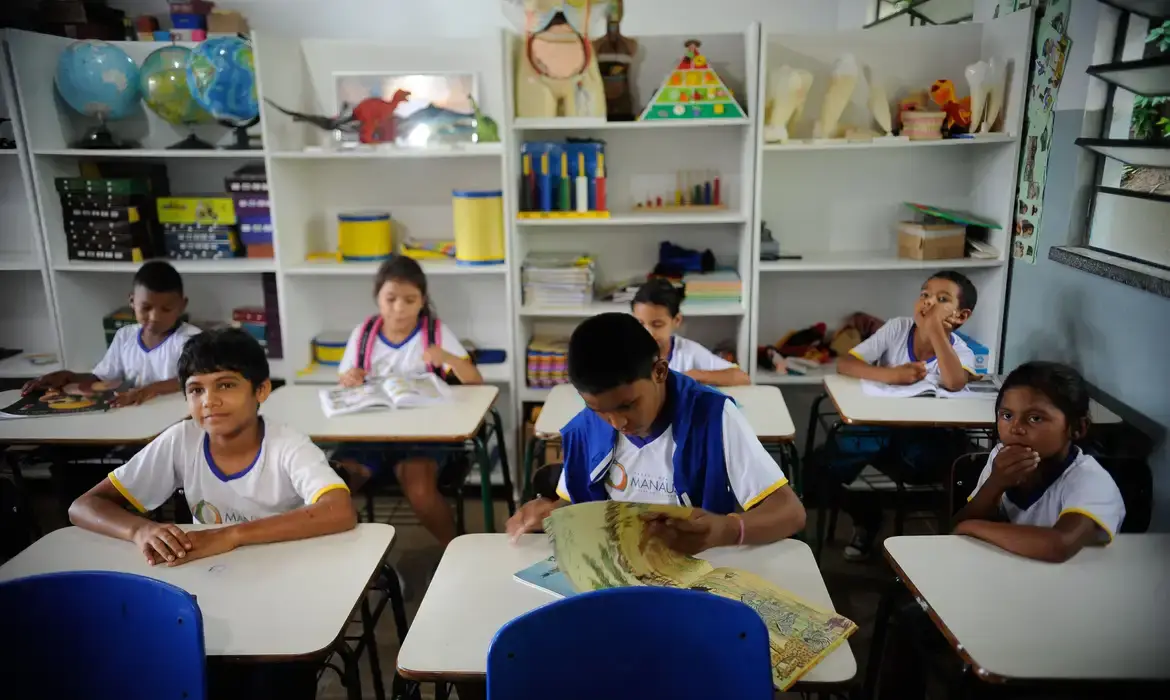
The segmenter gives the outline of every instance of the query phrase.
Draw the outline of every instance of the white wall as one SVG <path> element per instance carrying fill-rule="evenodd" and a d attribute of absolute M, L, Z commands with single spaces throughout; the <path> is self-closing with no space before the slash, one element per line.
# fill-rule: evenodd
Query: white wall
<path fill-rule="evenodd" d="M 238 10 L 248 17 L 251 28 L 270 34 L 291 36 L 383 38 L 404 35 L 424 35 L 459 37 L 482 35 L 506 24 L 500 0 L 218 0 L 217 7 Z M 760 21 L 778 31 L 789 32 L 831 30 L 838 26 L 838 3 L 862 3 L 866 0 L 691 0 L 626 0 L 623 33 L 630 36 L 694 32 L 697 27 L 711 33 L 742 31 L 749 22 Z M 161 17 L 167 13 L 166 0 L 109 0 L 108 4 L 132 15 L 151 14 Z"/>

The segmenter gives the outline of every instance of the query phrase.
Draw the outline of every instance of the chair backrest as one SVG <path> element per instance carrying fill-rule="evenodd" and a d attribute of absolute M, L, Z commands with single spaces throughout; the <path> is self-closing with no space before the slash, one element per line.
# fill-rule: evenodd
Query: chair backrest
<path fill-rule="evenodd" d="M 172 585 L 146 577 L 114 572 L 84 571 L 38 575 L 0 583 L 0 627 L 7 643 L 0 657 L 0 688 L 35 690 L 35 697 L 137 700 L 203 700 L 205 696 L 205 663 L 202 616 L 193 596 Z"/>
<path fill-rule="evenodd" d="M 674 700 L 709 700 L 713 698 L 735 698 L 739 700 L 771 700 L 773 692 L 767 631 L 759 615 L 743 603 L 701 592 L 654 587 L 627 587 L 586 593 L 551 603 L 512 620 L 500 629 L 488 650 L 487 671 L 488 700 L 553 697 L 563 700 L 670 698 Z"/>
<path fill-rule="evenodd" d="M 953 462 L 950 483 L 950 513 L 952 517 L 967 503 L 967 499 L 973 492 L 990 453 L 986 452 L 975 452 L 962 455 Z"/>

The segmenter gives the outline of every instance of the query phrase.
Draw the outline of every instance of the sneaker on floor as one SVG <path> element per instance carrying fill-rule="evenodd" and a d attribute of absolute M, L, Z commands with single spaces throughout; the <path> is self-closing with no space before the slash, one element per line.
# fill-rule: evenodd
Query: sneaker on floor
<path fill-rule="evenodd" d="M 844 548 L 843 555 L 845 560 L 854 562 L 863 561 L 870 558 L 877 534 L 862 528 L 854 528 L 852 539 L 848 545 Z"/>

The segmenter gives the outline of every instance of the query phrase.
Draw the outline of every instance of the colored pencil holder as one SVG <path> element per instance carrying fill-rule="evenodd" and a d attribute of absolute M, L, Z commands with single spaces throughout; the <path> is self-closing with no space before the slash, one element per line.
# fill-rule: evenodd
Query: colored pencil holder
<path fill-rule="evenodd" d="M 343 260 L 356 262 L 369 261 L 381 261 L 391 258 L 393 251 L 393 237 L 391 217 L 387 211 L 366 211 L 364 212 L 346 212 L 338 215 L 338 249 Z"/>
<path fill-rule="evenodd" d="M 315 336 L 312 342 L 312 349 L 313 359 L 318 365 L 335 366 L 339 365 L 343 356 L 348 339 L 348 334 L 340 332 L 324 332 Z"/>
<path fill-rule="evenodd" d="M 502 264 L 505 259 L 504 228 L 502 191 L 469 191 L 457 190 L 452 192 L 453 200 L 453 224 L 456 246 L 456 262 L 461 265 L 483 265 Z"/>

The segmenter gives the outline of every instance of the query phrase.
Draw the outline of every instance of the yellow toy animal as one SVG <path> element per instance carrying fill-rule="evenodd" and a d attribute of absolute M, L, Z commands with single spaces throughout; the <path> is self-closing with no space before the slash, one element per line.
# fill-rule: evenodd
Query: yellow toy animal
<path fill-rule="evenodd" d="M 947 116 L 944 126 L 947 130 L 952 130 L 959 126 L 959 131 L 966 132 L 970 126 L 971 120 L 971 97 L 956 99 L 956 94 L 954 86 L 950 80 L 942 79 L 935 81 L 930 88 L 931 99 L 936 103 Z"/>
<path fill-rule="evenodd" d="M 603 83 L 596 56 L 590 38 L 591 33 L 601 34 L 605 25 L 608 0 L 504 0 L 516 17 L 522 9 L 523 19 L 517 22 L 523 34 L 516 61 L 516 118 L 579 117 L 606 117 L 606 103 Z"/>

